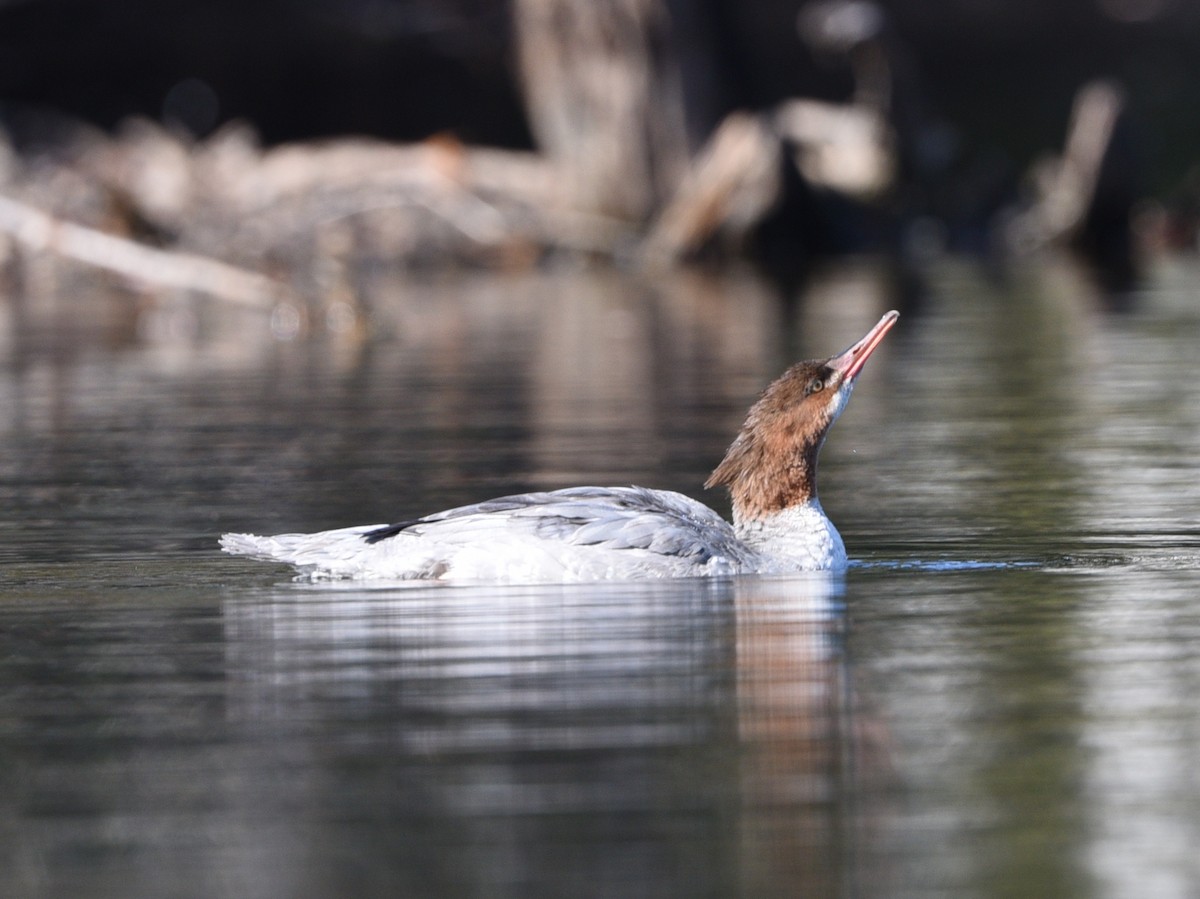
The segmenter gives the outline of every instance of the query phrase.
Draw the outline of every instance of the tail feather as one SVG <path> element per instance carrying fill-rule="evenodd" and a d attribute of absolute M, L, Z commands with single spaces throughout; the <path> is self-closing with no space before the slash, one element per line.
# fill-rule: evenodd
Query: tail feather
<path fill-rule="evenodd" d="M 231 554 L 255 557 L 260 557 L 266 553 L 263 545 L 267 542 L 266 538 L 251 534 L 239 533 L 226 533 L 220 537 L 219 545 L 223 551 Z"/>
<path fill-rule="evenodd" d="M 361 552 L 365 545 L 362 537 L 384 525 L 353 526 L 352 527 L 310 534 L 284 534 L 272 536 L 263 536 L 241 533 L 229 533 L 222 535 L 219 542 L 222 550 L 230 554 L 246 556 L 263 560 L 275 560 L 298 565 L 319 565 L 332 561 L 339 561 Z"/>

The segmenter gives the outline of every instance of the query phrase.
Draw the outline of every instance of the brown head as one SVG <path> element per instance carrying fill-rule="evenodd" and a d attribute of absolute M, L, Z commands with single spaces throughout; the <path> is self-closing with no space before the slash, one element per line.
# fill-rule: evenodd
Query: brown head
<path fill-rule="evenodd" d="M 844 408 L 863 365 L 900 315 L 891 310 L 859 341 L 831 359 L 799 362 L 770 384 L 750 410 L 741 431 L 728 450 L 726 456 L 707 481 L 705 488 L 727 485 L 732 497 L 735 522 L 759 518 L 815 499 L 818 454 L 830 427 Z"/>

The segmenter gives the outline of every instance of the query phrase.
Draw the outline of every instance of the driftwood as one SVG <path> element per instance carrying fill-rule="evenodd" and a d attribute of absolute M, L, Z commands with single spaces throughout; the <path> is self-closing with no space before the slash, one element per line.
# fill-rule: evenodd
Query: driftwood
<path fill-rule="evenodd" d="M 894 183 L 896 165 L 891 132 L 886 122 L 872 109 L 857 105 L 839 105 L 792 99 L 762 117 L 737 112 L 727 117 L 695 160 L 674 196 L 659 214 L 642 245 L 641 259 L 654 265 L 682 261 L 718 239 L 732 246 L 743 246 L 748 234 L 781 199 L 781 168 L 789 160 L 812 187 L 870 202 L 884 194 Z"/>
<path fill-rule="evenodd" d="M 779 163 L 781 150 L 779 140 L 761 118 L 745 114 L 735 114 L 728 117 L 718 129 L 652 227 L 642 245 L 640 255 L 643 262 L 654 265 L 677 262 L 700 250 L 719 234 L 730 243 L 738 242 L 778 199 L 780 190 Z"/>
<path fill-rule="evenodd" d="M 1033 249 L 1048 245 L 1067 243 L 1079 237 L 1097 197 L 1108 156 L 1112 152 L 1114 135 L 1124 111 L 1125 101 L 1123 92 L 1110 82 L 1100 81 L 1087 84 L 1076 96 L 1063 152 L 1060 157 L 1042 160 L 1033 170 L 1034 202 L 1010 224 L 1008 238 L 1019 249 Z"/>
<path fill-rule="evenodd" d="M 0 229 L 27 251 L 52 254 L 166 289 L 197 291 L 268 310 L 284 295 L 324 303 L 332 272 L 353 292 L 352 272 L 376 262 L 403 267 L 455 264 L 502 266 L 534 264 L 547 253 L 566 251 L 656 265 L 677 263 L 716 243 L 740 251 L 747 235 L 781 199 L 783 165 L 794 165 L 816 186 L 865 198 L 885 189 L 892 175 L 888 126 L 868 109 L 793 101 L 762 115 L 730 114 L 693 158 L 686 147 L 681 81 L 673 50 L 667 4 L 661 0 L 516 0 L 513 11 L 521 81 L 537 148 L 531 152 L 469 147 L 446 135 L 408 146 L 354 138 L 261 149 L 250 127 L 232 125 L 199 143 L 148 122 L 127 123 L 115 137 L 82 130 L 71 146 L 54 157 L 11 160 L 0 168 Z"/>
<path fill-rule="evenodd" d="M 360 140 L 278 148 L 229 168 L 226 172 L 209 171 L 207 178 L 227 213 L 217 218 L 231 217 L 247 251 L 268 255 L 299 236 L 357 216 L 384 216 L 377 231 L 399 233 L 401 245 L 420 228 L 448 231 L 461 252 L 477 251 L 483 255 L 516 245 L 604 253 L 629 234 L 628 223 L 565 204 L 558 172 L 537 154 L 467 147 L 449 139 L 437 139 L 416 145 L 400 146 Z M 412 249 L 392 243 L 385 232 L 374 235 L 377 252 L 403 260 L 413 257 Z M 226 233 L 223 227 L 212 239 L 219 243 Z"/>
<path fill-rule="evenodd" d="M 0 232 L 8 235 L 28 250 L 53 253 L 74 261 L 97 267 L 118 274 L 136 283 L 153 287 L 195 291 L 232 302 L 269 310 L 286 295 L 282 286 L 268 277 L 214 260 L 187 253 L 164 251 L 90 228 L 57 219 L 31 206 L 0 195 Z"/>
<path fill-rule="evenodd" d="M 561 252 L 652 266 L 676 265 L 715 247 L 737 254 L 782 202 L 793 201 L 762 232 L 785 252 L 824 225 L 826 210 L 885 202 L 895 210 L 913 190 L 893 192 L 899 178 L 916 179 L 914 126 L 905 127 L 904 72 L 889 55 L 883 14 L 872 3 L 813 3 L 801 18 L 801 32 L 812 46 L 849 57 L 855 74 L 855 97 L 843 105 L 794 98 L 755 115 L 734 112 L 691 146 L 683 109 L 694 110 L 697 87 L 682 82 L 668 0 L 514 0 L 511 6 L 518 72 L 535 147 L 525 152 L 468 146 L 444 134 L 409 146 L 354 138 L 261 148 L 251 128 L 233 124 L 200 142 L 145 121 L 128 123 L 114 136 L 79 128 L 53 153 L 22 158 L 0 137 L 0 232 L 16 250 L 52 260 L 58 258 L 116 273 L 143 286 L 204 293 L 269 311 L 282 299 L 313 309 L 336 301 L 357 308 L 359 275 L 378 267 L 528 266 Z M 1108 255 L 1128 236 L 1132 186 L 1119 174 L 1132 168 L 1114 148 L 1123 132 L 1123 97 L 1112 85 L 1095 84 L 1080 92 L 1061 159 L 1041 169 L 1037 196 L 1013 221 L 1014 242 L 1023 247 L 1070 241 Z M 687 49 L 703 54 L 703 41 Z"/>
<path fill-rule="evenodd" d="M 514 17 L 522 89 L 528 117 L 542 155 L 554 169 L 571 204 L 581 209 L 630 221 L 644 221 L 676 187 L 687 165 L 687 146 L 680 77 L 672 49 L 667 5 L 661 0 L 515 0 Z"/>
<path fill-rule="evenodd" d="M 465 263 L 477 265 L 529 264 L 549 250 L 628 258 L 654 265 L 676 264 L 715 242 L 741 250 L 747 234 L 780 199 L 780 170 L 788 156 L 817 186 L 863 197 L 884 188 L 890 178 L 885 130 L 853 108 L 811 107 L 794 101 L 765 116 L 731 113 L 687 167 L 672 192 L 644 208 L 655 212 L 649 225 L 587 206 L 577 191 L 579 175 L 540 154 L 468 147 L 445 137 L 410 146 L 366 140 L 342 140 L 261 150 L 246 128 L 232 129 L 194 145 L 147 122 L 132 123 L 114 140 L 96 140 L 78 153 L 70 176 L 16 177 L 0 213 L 0 229 L 16 237 L 26 249 L 53 253 L 159 287 L 193 290 L 268 309 L 286 287 L 259 272 L 277 272 L 289 281 L 289 289 L 313 299 L 322 289 L 313 270 L 332 254 L 344 263 L 377 258 L 398 265 Z M 149 231 L 163 246 L 149 246 L 126 235 Z M 79 202 L 80 183 L 96 194 L 88 204 Z"/>

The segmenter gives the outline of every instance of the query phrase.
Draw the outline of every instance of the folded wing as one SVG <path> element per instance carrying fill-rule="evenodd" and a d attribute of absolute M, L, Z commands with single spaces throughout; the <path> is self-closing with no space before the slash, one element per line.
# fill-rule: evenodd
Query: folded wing
<path fill-rule="evenodd" d="M 737 539 L 731 526 L 707 507 L 679 493 L 633 487 L 612 488 L 582 487 L 504 497 L 390 525 L 342 529 L 315 534 L 266 537 L 227 535 L 221 542 L 226 551 L 289 562 L 312 576 L 512 580 L 566 580 L 735 573 L 753 564 L 753 552 Z"/>

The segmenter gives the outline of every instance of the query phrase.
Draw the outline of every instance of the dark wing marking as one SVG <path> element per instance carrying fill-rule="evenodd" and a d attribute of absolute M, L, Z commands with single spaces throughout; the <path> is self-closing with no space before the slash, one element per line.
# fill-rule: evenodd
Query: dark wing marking
<path fill-rule="evenodd" d="M 413 519 L 378 528 L 367 532 L 361 535 L 363 540 L 369 544 L 374 544 L 388 538 L 393 537 L 413 526 L 422 523 L 426 519 Z"/>

